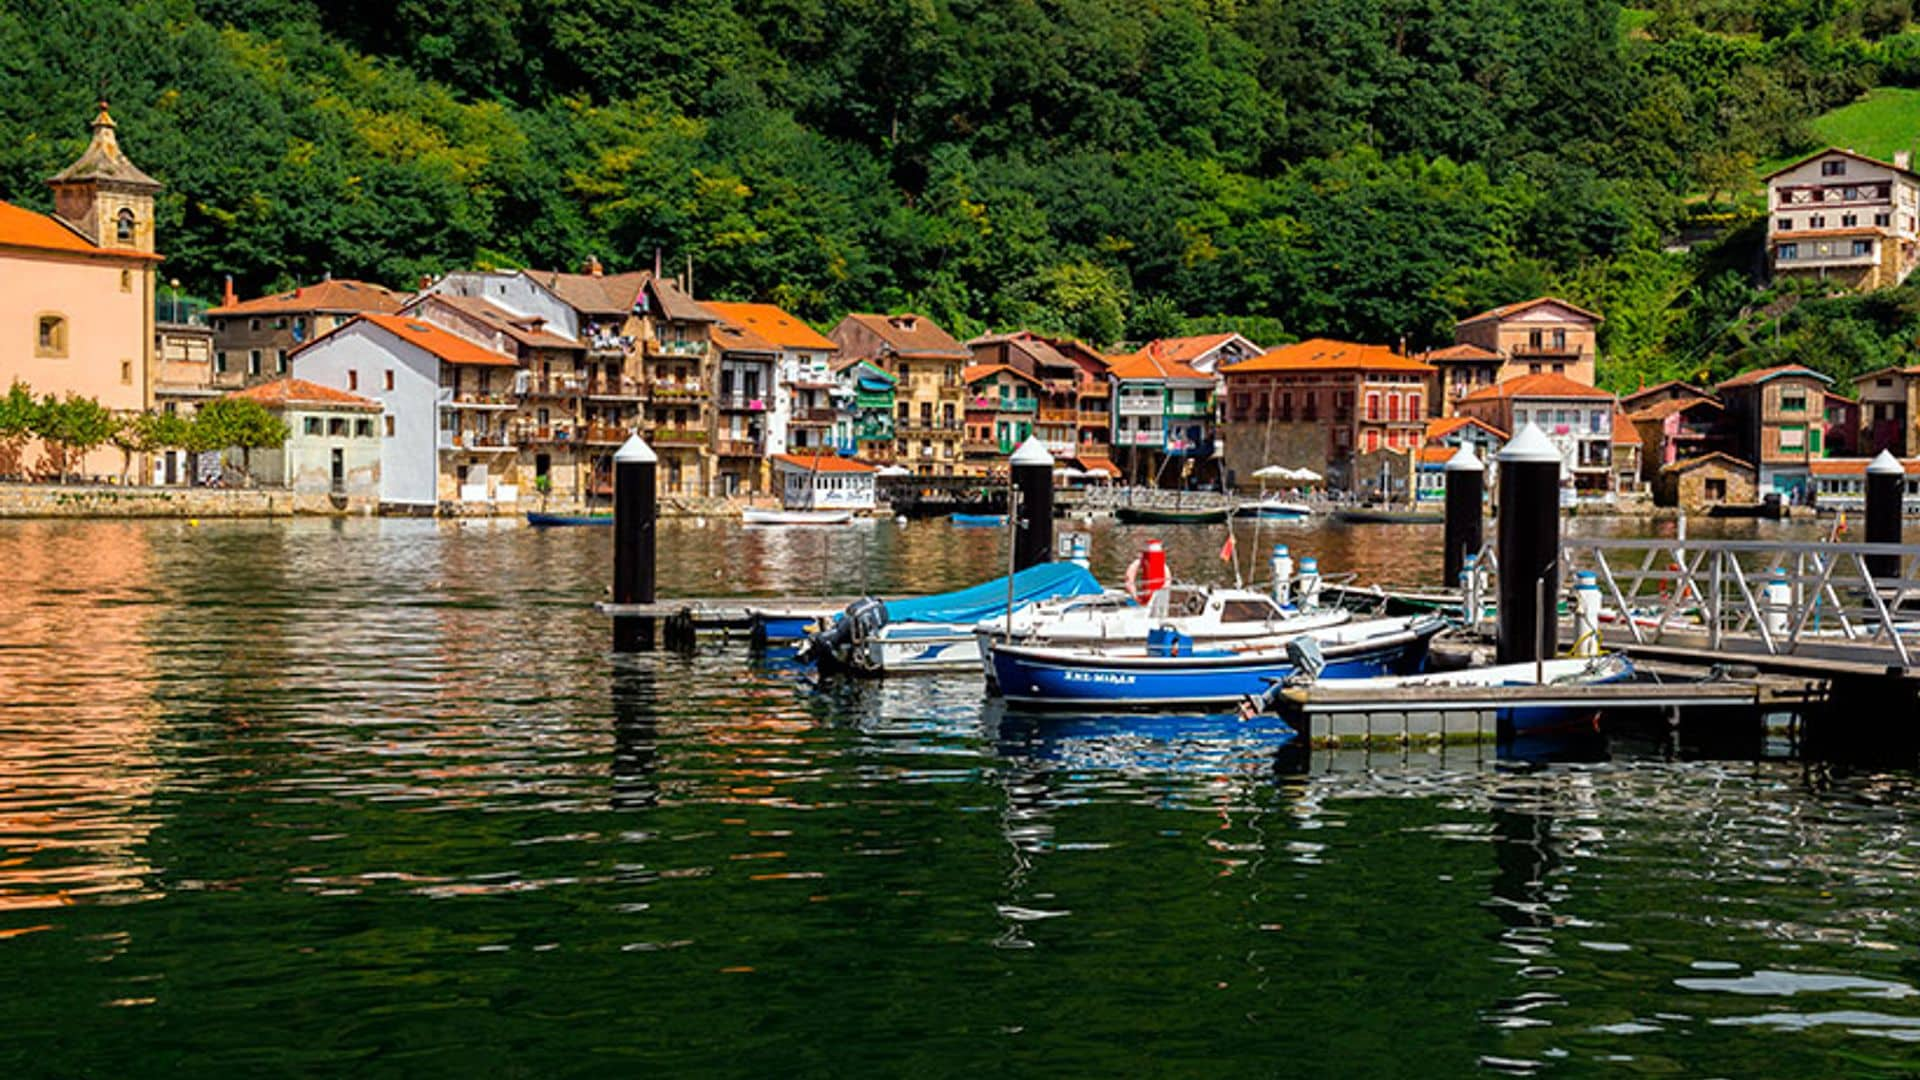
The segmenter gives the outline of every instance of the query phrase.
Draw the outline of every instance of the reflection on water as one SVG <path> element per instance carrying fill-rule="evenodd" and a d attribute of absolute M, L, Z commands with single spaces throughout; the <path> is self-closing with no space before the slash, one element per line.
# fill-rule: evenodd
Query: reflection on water
<path fill-rule="evenodd" d="M 0 951 L 18 991 L 0 1000 L 6 1075 L 337 1071 L 365 1062 L 416 1073 L 1142 1073 L 1360 1075 L 1639 1072 L 1739 1075 L 1895 1075 L 1912 1070 L 1920 1024 L 1912 885 L 1920 865 L 1912 776 L 1767 762 L 1684 760 L 1667 745 L 1585 761 L 1476 746 L 1303 754 L 1271 719 L 1006 716 L 965 676 L 863 686 L 815 685 L 794 668 L 713 643 L 688 656 L 608 657 L 606 625 L 584 605 L 605 586 L 605 530 L 536 532 L 507 523 L 355 522 L 0 524 Z M 929 523 L 759 532 L 679 521 L 664 527 L 663 585 L 678 593 L 900 590 L 966 583 L 998 572 L 1001 537 Z M 1295 529 L 1285 542 L 1376 578 L 1429 579 L 1439 554 L 1431 530 Z M 1163 531 L 1192 576 L 1226 578 L 1217 529 Z M 1111 578 L 1149 531 L 1099 527 L 1095 570 Z"/>

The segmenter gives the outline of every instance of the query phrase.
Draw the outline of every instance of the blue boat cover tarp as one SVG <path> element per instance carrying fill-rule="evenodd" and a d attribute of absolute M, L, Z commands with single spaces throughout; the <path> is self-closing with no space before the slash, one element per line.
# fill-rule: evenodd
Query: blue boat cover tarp
<path fill-rule="evenodd" d="M 1003 577 L 958 591 L 890 602 L 886 606 L 889 622 L 932 622 L 952 624 L 970 624 L 1006 613 L 1009 594 L 1009 579 Z M 1100 594 L 1103 589 L 1088 569 L 1069 562 L 1037 564 L 1012 576 L 1013 607 L 1018 608 L 1049 598 Z"/>

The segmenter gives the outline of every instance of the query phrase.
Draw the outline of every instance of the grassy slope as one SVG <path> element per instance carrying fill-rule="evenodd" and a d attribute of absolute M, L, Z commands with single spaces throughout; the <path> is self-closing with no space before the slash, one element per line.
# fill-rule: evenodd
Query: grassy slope
<path fill-rule="evenodd" d="M 1896 150 L 1920 151 L 1920 90 L 1882 87 L 1872 90 L 1861 99 L 1813 118 L 1809 126 L 1819 144 L 1847 148 L 1874 158 L 1890 160 Z M 1762 163 L 1757 171 L 1763 175 L 1799 158 L 1795 157 Z"/>

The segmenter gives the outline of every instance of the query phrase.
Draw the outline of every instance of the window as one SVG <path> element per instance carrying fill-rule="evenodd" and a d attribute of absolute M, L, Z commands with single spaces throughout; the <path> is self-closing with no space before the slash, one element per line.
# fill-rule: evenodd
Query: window
<path fill-rule="evenodd" d="M 1787 425 L 1779 428 L 1779 448 L 1783 451 L 1800 451 L 1806 447 L 1806 429 L 1800 425 Z"/>
<path fill-rule="evenodd" d="M 1401 401 L 1399 395 L 1395 394 L 1391 394 L 1387 396 L 1388 418 L 1389 421 L 1398 421 L 1400 418 L 1400 409 Z"/>
<path fill-rule="evenodd" d="M 1854 256 L 1871 256 L 1873 252 L 1873 242 L 1869 240 L 1853 240 L 1851 246 L 1851 254 Z"/>
<path fill-rule="evenodd" d="M 222 350 L 215 353 L 215 372 L 225 374 L 228 370 L 228 355 L 226 351 Z"/>
<path fill-rule="evenodd" d="M 1378 421 L 1380 417 L 1380 395 L 1376 392 L 1369 392 L 1366 396 L 1366 418 L 1371 421 Z"/>
<path fill-rule="evenodd" d="M 395 389 L 395 375 L 393 369 L 387 369 L 384 374 L 384 390 L 391 391 Z"/>
<path fill-rule="evenodd" d="M 1824 215 L 1812 215 L 1809 220 L 1809 226 L 1815 229 L 1824 228 L 1826 224 L 1826 219 Z"/>
<path fill-rule="evenodd" d="M 395 418 L 390 415 L 384 417 L 385 436 L 392 437 L 395 435 Z"/>
<path fill-rule="evenodd" d="M 1566 366 L 1564 362 L 1556 362 L 1552 364 L 1552 372 L 1556 374 L 1565 374 Z"/>
<path fill-rule="evenodd" d="M 1378 450 L 1380 446 L 1380 434 L 1378 430 L 1370 429 L 1365 433 L 1365 448 L 1367 452 L 1374 452 Z"/>
<path fill-rule="evenodd" d="M 1845 188 L 1843 194 L 1843 198 L 1848 201 L 1854 201 L 1860 198 L 1860 188 L 1850 186 Z"/>
<path fill-rule="evenodd" d="M 1850 228 L 1858 225 L 1858 214 L 1848 213 L 1841 216 L 1841 226 Z"/>
<path fill-rule="evenodd" d="M 133 381 L 133 366 L 131 360 L 123 360 L 121 363 L 121 376 L 120 381 L 125 385 L 131 385 Z"/>
<path fill-rule="evenodd" d="M 344 436 L 347 434 L 348 426 L 346 418 L 330 418 L 328 422 L 328 434 L 331 436 Z"/>
<path fill-rule="evenodd" d="M 358 384 L 357 370 L 350 370 L 347 372 L 348 380 L 348 391 L 357 391 L 359 387 Z M 391 428 L 391 418 L 389 418 L 389 428 Z"/>
<path fill-rule="evenodd" d="M 1422 408 L 1423 401 L 1421 393 L 1415 392 L 1409 397 L 1409 418 L 1418 418 L 1424 415 Z"/>
<path fill-rule="evenodd" d="M 122 208 L 116 216 L 116 239 L 118 243 L 125 245 L 133 243 L 135 238 L 135 216 L 132 210 L 127 208 Z"/>
<path fill-rule="evenodd" d="M 1536 362 L 1528 364 L 1529 374 L 1541 374 L 1543 371 L 1543 364 Z"/>
<path fill-rule="evenodd" d="M 1529 338 L 1528 343 L 1530 347 L 1537 348 L 1541 347 L 1543 343 L 1543 331 L 1537 329 L 1529 330 Z"/>
<path fill-rule="evenodd" d="M 280 373 L 284 374 L 287 370 L 287 350 L 281 349 L 276 352 L 276 373 Z"/>
<path fill-rule="evenodd" d="M 41 357 L 63 357 L 67 355 L 68 347 L 68 325 L 65 317 L 57 314 L 41 314 L 37 319 L 35 355 Z"/>
<path fill-rule="evenodd" d="M 1791 394 L 1783 393 L 1780 399 L 1780 409 L 1784 412 L 1804 412 L 1806 408 L 1806 399 L 1803 393 L 1796 392 Z"/>
<path fill-rule="evenodd" d="M 257 317 L 249 320 L 250 330 L 257 331 L 261 328 L 261 322 Z"/>
<path fill-rule="evenodd" d="M 1709 501 L 1717 502 L 1725 500 L 1727 495 L 1727 481 L 1723 478 L 1705 478 L 1703 486 L 1704 497 Z"/>
<path fill-rule="evenodd" d="M 1886 212 L 1879 212 L 1874 215 L 1874 225 L 1880 227 L 1888 227 L 1891 223 L 1891 214 Z"/>
<path fill-rule="evenodd" d="M 131 292 L 132 288 L 132 272 L 128 269 L 122 269 L 120 272 L 120 288 L 122 292 Z"/>
<path fill-rule="evenodd" d="M 1553 330 L 1552 334 L 1554 347 L 1557 349 L 1564 349 L 1567 344 L 1566 330 L 1563 328 Z"/>
<path fill-rule="evenodd" d="M 304 421 L 304 434 L 311 436 L 319 436 L 322 432 L 322 424 L 320 418 L 316 417 L 307 417 Z"/>
<path fill-rule="evenodd" d="M 1777 231 L 1791 231 L 1793 228 L 1793 219 L 1790 217 L 1782 217 L 1777 219 L 1776 224 Z"/>
<path fill-rule="evenodd" d="M 1844 176 L 1846 171 L 1846 160 L 1832 160 L 1821 162 L 1821 176 Z"/>
<path fill-rule="evenodd" d="M 1777 253 L 1777 259 L 1781 261 L 1787 261 L 1797 259 L 1797 243 L 1783 243 L 1778 246 Z"/>

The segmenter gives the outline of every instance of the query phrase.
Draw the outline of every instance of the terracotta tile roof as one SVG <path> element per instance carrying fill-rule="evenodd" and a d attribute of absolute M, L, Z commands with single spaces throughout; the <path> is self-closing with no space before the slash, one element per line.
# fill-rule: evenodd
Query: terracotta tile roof
<path fill-rule="evenodd" d="M 1078 368 L 1077 364 L 1063 353 L 1050 341 L 1030 330 L 1021 330 L 1009 333 L 984 335 L 966 341 L 966 347 L 971 351 L 981 346 L 1004 345 L 1024 353 L 1033 361 L 1035 367 Z"/>
<path fill-rule="evenodd" d="M 962 381 L 970 384 L 976 381 L 1004 372 L 1038 386 L 1039 380 L 1011 366 L 1002 364 L 980 364 L 966 367 L 962 373 Z"/>
<path fill-rule="evenodd" d="M 0 201 L 0 247 L 22 248 L 72 254 L 158 261 L 159 256 L 127 249 L 100 247 L 53 217 Z"/>
<path fill-rule="evenodd" d="M 1612 437 L 1611 441 L 1613 445 L 1633 444 L 1638 445 L 1640 441 L 1637 431 L 1624 413 L 1616 407 L 1612 419 Z"/>
<path fill-rule="evenodd" d="M 448 363 L 508 367 L 518 367 L 516 359 L 496 352 L 428 323 L 398 315 L 375 313 L 362 313 L 346 326 L 363 321 L 427 351 Z M 345 326 L 304 345 L 300 352 L 326 342 L 344 330 Z"/>
<path fill-rule="evenodd" d="M 774 304 L 702 301 L 701 305 L 718 316 L 721 320 L 754 332 L 762 339 L 782 348 L 830 351 L 839 349 L 836 344 L 793 315 Z"/>
<path fill-rule="evenodd" d="M 1548 296 L 1541 296 L 1535 298 L 1494 308 L 1459 320 L 1458 325 L 1490 320 L 1504 320 L 1531 308 L 1545 304 L 1555 304 L 1596 323 L 1604 320 L 1599 314 L 1586 310 L 1559 298 Z"/>
<path fill-rule="evenodd" d="M 1861 226 L 1844 228 L 1795 230 L 1770 233 L 1769 241 L 1793 241 L 1828 238 L 1879 237 L 1894 235 L 1894 230 L 1890 227 Z M 1786 208 L 1782 212 L 1791 212 L 1791 208 Z"/>
<path fill-rule="evenodd" d="M 1438 464 L 1443 465 L 1453 457 L 1458 451 L 1456 447 L 1442 445 L 1438 446 L 1427 445 L 1420 448 L 1419 455 L 1420 462 L 1424 464 Z"/>
<path fill-rule="evenodd" d="M 1469 402 L 1519 398 L 1587 399 L 1614 399 L 1614 394 L 1576 382 L 1563 375 L 1552 373 L 1539 373 L 1519 376 L 1491 386 L 1480 388 L 1461 400 Z"/>
<path fill-rule="evenodd" d="M 1429 420 L 1423 437 L 1428 443 L 1443 438 L 1464 427 L 1470 426 L 1477 427 L 1498 439 L 1505 440 L 1509 438 L 1509 434 L 1477 418 L 1457 416 Z"/>
<path fill-rule="evenodd" d="M 1498 362 L 1504 359 L 1499 353 L 1468 343 L 1456 343 L 1456 344 L 1432 350 L 1420 355 L 1418 359 L 1428 363 L 1463 362 Z"/>
<path fill-rule="evenodd" d="M 1187 380 L 1212 384 L 1212 378 L 1185 363 L 1166 359 L 1143 352 L 1129 355 L 1111 358 L 1109 365 L 1109 374 L 1122 381 Z M 1239 365 L 1231 370 L 1240 371 L 1246 365 Z"/>
<path fill-rule="evenodd" d="M 804 471 L 827 473 L 845 473 L 862 474 L 875 472 L 875 466 L 833 453 L 824 453 L 818 456 L 785 453 L 772 455 L 773 462 Z"/>
<path fill-rule="evenodd" d="M 584 344 L 545 329 L 543 320 L 517 315 L 483 298 L 442 294 L 425 295 L 418 303 L 440 303 L 505 334 L 524 345 L 531 347 L 580 351 L 584 349 Z"/>
<path fill-rule="evenodd" d="M 1650 387 L 1645 387 L 1630 394 L 1622 395 L 1620 401 L 1631 411 L 1633 403 L 1645 397 L 1677 388 L 1688 392 L 1700 399 L 1711 399 L 1711 392 L 1701 387 L 1679 380 L 1669 380 Z"/>
<path fill-rule="evenodd" d="M 380 285 L 345 279 L 329 279 L 288 291 L 247 300 L 230 306 L 211 308 L 206 314 L 213 316 L 248 316 L 321 312 L 351 314 L 367 312 L 382 313 L 398 312 L 406 300 L 404 296 Z"/>
<path fill-rule="evenodd" d="M 1904 366 L 1895 365 L 1873 370 L 1856 376 L 1852 379 L 1856 386 L 1869 379 L 1891 375 L 1914 376 L 1920 376 L 1920 366 Z"/>
<path fill-rule="evenodd" d="M 1825 384 L 1830 384 L 1834 381 L 1830 377 L 1799 364 L 1786 364 L 1743 372 L 1716 385 L 1716 390 L 1734 387 L 1743 387 L 1761 384 L 1776 378 L 1788 376 L 1804 376 L 1813 378 Z"/>
<path fill-rule="evenodd" d="M 1158 357 L 1177 362 L 1190 363 L 1239 335 L 1231 332 L 1213 334 L 1157 339 L 1132 355 L 1138 355 L 1151 351 Z"/>
<path fill-rule="evenodd" d="M 1721 403 L 1709 397 L 1686 399 L 1668 399 L 1628 413 L 1626 418 L 1631 422 L 1654 421 L 1663 420 L 1674 413 L 1687 411 L 1699 407 L 1705 407 L 1717 410 L 1723 410 Z"/>
<path fill-rule="evenodd" d="M 1747 472 L 1754 472 L 1755 468 L 1752 464 L 1724 452 L 1716 451 L 1693 457 L 1678 460 L 1662 467 L 1662 472 L 1683 472 L 1702 465 L 1715 462 Z M 1865 459 L 1860 459 L 1858 471 L 1864 473 L 1866 463 Z M 1817 461 L 1812 464 L 1821 464 Z"/>
<path fill-rule="evenodd" d="M 971 353 L 934 322 L 926 317 L 908 313 L 893 316 L 855 313 L 845 316 L 868 329 L 900 355 L 910 357 L 970 360 Z"/>
<path fill-rule="evenodd" d="M 282 408 L 302 405 L 340 407 L 379 412 L 383 408 L 379 403 L 351 393 L 289 376 L 232 392 L 226 396 L 256 401 L 270 408 Z"/>
<path fill-rule="evenodd" d="M 779 346 L 756 333 L 732 322 L 724 317 L 714 325 L 711 332 L 714 345 L 724 353 L 747 353 L 766 354 L 769 360 L 780 352 Z"/>
<path fill-rule="evenodd" d="M 1274 349 L 1225 369 L 1228 378 L 1248 373 L 1298 371 L 1385 371 L 1431 375 L 1437 369 L 1418 360 L 1398 354 L 1386 346 L 1353 343 L 1321 338 L 1317 338 Z"/>
<path fill-rule="evenodd" d="M 632 312 L 641 289 L 653 277 L 649 271 L 638 271 L 609 275 L 567 273 L 549 270 L 526 270 L 527 277 L 552 292 L 561 300 L 582 314 L 624 316 Z"/>
<path fill-rule="evenodd" d="M 1108 458 L 1100 455 L 1080 455 L 1075 458 L 1082 470 L 1091 472 L 1096 471 L 1103 472 L 1113 477 L 1124 477 L 1123 471 Z"/>
<path fill-rule="evenodd" d="M 1807 464 L 1812 475 L 1835 477 L 1864 475 L 1871 459 L 1865 458 L 1829 458 L 1811 460 Z M 1899 461 L 1908 475 L 1920 475 L 1920 458 L 1907 458 Z"/>

